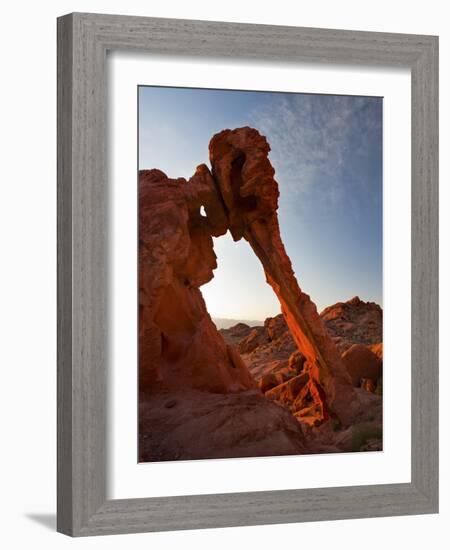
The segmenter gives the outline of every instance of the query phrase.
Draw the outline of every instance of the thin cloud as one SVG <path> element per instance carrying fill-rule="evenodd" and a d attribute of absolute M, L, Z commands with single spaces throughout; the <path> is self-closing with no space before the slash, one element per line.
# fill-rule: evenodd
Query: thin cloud
<path fill-rule="evenodd" d="M 270 158 L 276 170 L 276 177 L 286 191 L 296 196 L 301 195 L 305 198 L 311 193 L 320 193 L 323 204 L 333 207 L 350 191 L 352 184 L 368 188 L 367 165 L 374 152 L 374 147 L 381 147 L 381 99 L 347 96 L 292 94 L 276 94 L 251 114 L 252 123 L 266 136 L 271 146 Z"/>

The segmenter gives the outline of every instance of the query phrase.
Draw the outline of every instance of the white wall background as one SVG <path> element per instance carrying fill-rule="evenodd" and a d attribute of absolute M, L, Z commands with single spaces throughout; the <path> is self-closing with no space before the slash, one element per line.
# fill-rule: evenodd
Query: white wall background
<path fill-rule="evenodd" d="M 54 532 L 55 515 L 56 303 L 56 17 L 72 11 L 84 11 L 182 18 L 429 34 L 440 34 L 441 140 L 441 281 L 450 279 L 449 157 L 450 141 L 449 111 L 450 83 L 450 25 L 445 2 L 437 0 L 400 2 L 382 0 L 372 3 L 351 0 L 308 2 L 282 0 L 272 3 L 232 0 L 225 2 L 168 0 L 156 2 L 110 0 L 106 3 L 95 0 L 31 2 L 17 0 L 2 7 L 0 113 L 1 187 L 0 204 L 1 268 L 0 272 L 1 372 L 0 400 L 1 442 L 0 491 L 2 527 L 0 537 L 4 548 L 20 548 L 29 545 L 46 548 L 119 548 L 125 545 L 130 548 L 221 548 L 255 546 L 262 548 L 290 545 L 297 547 L 379 549 L 401 543 L 404 548 L 420 549 L 434 545 L 443 548 L 449 540 L 450 502 L 449 465 L 450 461 L 449 424 L 450 402 L 446 397 L 450 379 L 447 355 L 441 354 L 441 514 L 432 516 L 374 519 L 123 536 L 72 540 Z M 448 287 L 441 285 L 441 334 L 446 337 L 450 329 L 446 308 L 450 307 Z"/>

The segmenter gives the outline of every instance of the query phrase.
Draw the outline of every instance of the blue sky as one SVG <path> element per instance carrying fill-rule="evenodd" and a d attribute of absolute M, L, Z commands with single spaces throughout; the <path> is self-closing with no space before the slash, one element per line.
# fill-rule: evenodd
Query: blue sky
<path fill-rule="evenodd" d="M 319 310 L 338 301 L 345 301 L 356 295 L 382 305 L 382 98 L 367 97 L 172 88 L 139 87 L 139 168 L 159 168 L 170 177 L 190 177 L 199 163 L 209 164 L 208 145 L 212 136 L 223 129 L 250 126 L 259 130 L 267 139 L 271 147 L 270 157 L 280 189 L 279 218 L 282 237 L 301 288 L 312 297 Z M 238 319 L 262 320 L 280 312 L 279 303 L 265 280 L 261 265 L 245 241 L 234 243 L 228 234 L 215 240 L 215 251 L 218 258 L 218 266 L 213 280 L 201 288 L 211 316 Z"/>

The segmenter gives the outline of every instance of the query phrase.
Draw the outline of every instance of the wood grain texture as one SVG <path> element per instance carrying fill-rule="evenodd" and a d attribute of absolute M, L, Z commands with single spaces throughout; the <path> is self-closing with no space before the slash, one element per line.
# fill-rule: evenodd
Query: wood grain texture
<path fill-rule="evenodd" d="M 411 330 L 412 350 L 412 477 L 415 487 L 433 501 L 437 510 L 438 504 L 438 301 L 438 112 L 438 43 L 435 39 L 429 48 L 425 49 L 413 65 L 411 74 L 412 84 L 412 225 L 412 322 Z"/>
<path fill-rule="evenodd" d="M 57 390 L 58 394 L 57 415 L 58 442 L 57 449 L 57 530 L 70 533 L 72 523 L 73 486 L 72 481 L 72 386 L 71 382 L 72 370 L 72 262 L 71 258 L 72 246 L 72 233 L 71 229 L 72 213 L 71 173 L 72 165 L 72 103 L 71 99 L 72 77 L 72 65 L 70 53 L 72 49 L 72 21 L 70 16 L 58 20 L 58 53 L 57 62 L 58 106 L 57 175 L 58 179 L 57 192 L 58 215 L 57 224 L 57 278 L 58 282 L 57 297 L 57 360 L 58 364 L 57 377 Z"/>
<path fill-rule="evenodd" d="M 305 28 L 87 14 L 71 14 L 58 19 L 58 531 L 74 536 L 310 521 L 437 512 L 438 505 L 438 168 L 438 37 Z M 410 67 L 412 76 L 412 482 L 402 484 L 121 500 L 107 500 L 106 412 L 108 359 L 108 193 L 106 147 L 106 52 L 113 49 L 183 56 L 221 56 L 233 59 L 273 60 L 279 62 L 316 62 Z"/>

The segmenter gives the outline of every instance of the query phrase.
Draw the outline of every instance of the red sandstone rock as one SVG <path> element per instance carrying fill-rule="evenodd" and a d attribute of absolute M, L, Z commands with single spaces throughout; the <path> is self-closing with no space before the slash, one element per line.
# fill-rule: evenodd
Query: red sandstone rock
<path fill-rule="evenodd" d="M 381 360 L 383 360 L 383 343 L 379 343 L 369 346 L 369 349 Z"/>
<path fill-rule="evenodd" d="M 227 329 L 223 329 L 218 332 L 223 332 L 221 331 L 229 333 L 232 337 L 233 337 L 237 338 L 239 342 L 242 338 L 244 338 L 252 331 L 252 327 L 244 323 L 239 323 Z"/>
<path fill-rule="evenodd" d="M 237 346 L 237 348 L 253 376 L 257 381 L 266 374 L 283 372 L 286 376 L 292 368 L 289 365 L 289 358 L 297 349 L 297 348 L 282 314 L 272 318 L 267 318 L 263 326 L 249 327 L 247 331 L 242 331 L 242 339 L 237 338 L 234 327 L 220 330 L 226 342 Z M 278 327 L 282 326 L 282 330 L 277 329 L 276 335 L 272 329 L 274 326 Z M 256 330 L 257 334 L 251 334 Z M 272 332 L 269 336 L 269 330 Z"/>
<path fill-rule="evenodd" d="M 221 394 L 186 389 L 169 392 L 171 402 L 165 394 L 156 394 L 140 402 L 139 457 L 142 462 L 152 461 L 185 460 L 209 458 L 247 457 L 305 454 L 309 452 L 301 427 L 289 411 L 276 403 L 272 403 L 257 391 L 247 391 L 239 393 Z"/>
<path fill-rule="evenodd" d="M 254 378 L 258 381 L 261 377 L 271 373 L 277 373 L 283 375 L 286 380 L 290 370 L 296 370 L 297 374 L 301 372 L 305 359 L 298 351 L 282 314 L 266 320 L 263 327 L 257 327 L 259 334 L 257 342 L 252 339 L 252 344 L 248 348 L 246 340 L 254 329 L 246 325 L 233 327 L 220 331 L 226 341 L 236 346 Z M 348 350 L 354 343 L 360 343 L 363 335 L 366 342 L 374 341 L 382 332 L 382 312 L 379 306 L 370 302 L 365 302 L 356 297 L 346 302 L 340 302 L 326 308 L 321 315 L 327 330 L 339 349 L 343 351 Z M 383 358 L 383 343 L 378 343 L 367 346 L 382 360 Z M 277 327 L 276 336 L 272 331 L 271 338 L 267 332 L 273 326 Z M 297 357 L 301 357 L 301 363 L 295 368 L 294 363 Z M 379 389 L 375 391 L 381 392 L 381 386 L 378 382 Z M 346 332 L 341 331 L 345 325 Z M 343 336 L 336 336 L 339 332 Z"/>
<path fill-rule="evenodd" d="M 307 373 L 299 375 L 267 391 L 266 395 L 269 399 L 278 401 L 289 407 L 291 407 L 301 391 L 309 382 L 309 377 Z"/>
<path fill-rule="evenodd" d="M 238 351 L 242 354 L 250 353 L 265 341 L 264 327 L 253 327 L 250 332 L 245 338 L 241 340 L 237 346 Z"/>
<path fill-rule="evenodd" d="M 357 296 L 346 302 L 339 302 L 324 309 L 320 315 L 326 326 L 327 330 L 341 353 L 350 348 L 350 346 L 356 343 L 370 345 L 376 344 L 382 341 L 382 328 L 383 316 L 381 306 L 372 302 L 365 302 Z"/>
<path fill-rule="evenodd" d="M 313 426 L 319 425 L 323 420 L 327 420 L 329 416 L 325 397 L 322 389 L 309 374 L 309 372 L 304 372 L 277 386 L 266 392 L 266 397 L 282 404 L 292 412 L 300 422 Z"/>
<path fill-rule="evenodd" d="M 267 318 L 264 323 L 265 332 L 269 341 L 274 341 L 281 337 L 288 328 L 284 319 L 283 315 L 278 315 L 275 317 Z"/>
<path fill-rule="evenodd" d="M 374 397 L 370 407 L 379 407 L 380 397 L 353 388 L 348 373 L 311 300 L 300 290 L 281 239 L 277 218 L 278 188 L 268 156 L 269 144 L 256 130 L 242 128 L 217 134 L 210 143 L 211 173 L 205 165 L 199 166 L 191 179 L 170 179 L 159 170 L 141 171 L 140 176 L 140 226 L 139 230 L 140 292 L 140 338 L 139 343 L 141 406 L 140 454 L 143 460 L 161 460 L 234 456 L 255 456 L 307 452 L 304 437 L 305 429 L 315 430 L 317 449 L 332 449 L 337 440 L 327 422 L 322 433 L 316 426 L 333 415 L 343 427 L 368 415 L 358 391 Z M 283 315 L 267 320 L 264 327 L 238 327 L 231 343 L 238 343 L 247 356 L 258 356 L 258 367 L 251 372 L 258 378 L 270 373 L 277 384 L 265 394 L 276 403 L 251 390 L 256 384 L 234 346 L 226 343 L 209 316 L 199 288 L 211 279 L 217 266 L 212 237 L 224 234 L 229 229 L 235 240 L 246 239 L 263 265 L 267 280 L 279 298 Z M 322 319 L 331 327 L 334 338 L 347 342 L 348 334 L 357 324 L 345 309 L 349 307 L 358 311 L 359 318 L 375 325 L 361 339 L 374 336 L 377 312 L 365 317 L 360 299 L 353 299 L 340 309 L 346 315 L 328 311 Z M 206 217 L 199 212 L 203 205 Z M 301 423 L 296 422 L 289 409 Z"/>
<path fill-rule="evenodd" d="M 342 354 L 342 358 L 344 363 L 351 378 L 352 382 L 355 387 L 360 387 L 363 379 L 370 379 L 375 384 L 382 374 L 382 362 L 367 346 L 360 344 L 355 344 Z"/>
<path fill-rule="evenodd" d="M 355 415 L 358 405 L 350 380 L 335 346 L 329 337 L 313 303 L 307 295 L 301 291 L 293 272 L 291 263 L 281 239 L 277 215 L 279 190 L 268 156 L 270 148 L 265 138 L 253 129 L 247 127 L 234 130 L 225 130 L 214 136 L 209 146 L 213 177 L 220 191 L 228 218 L 230 231 L 235 241 L 245 237 L 264 267 L 267 280 L 280 300 L 282 312 L 298 348 L 307 359 L 308 369 L 314 390 L 323 402 L 323 409 L 328 409 L 344 423 L 349 423 Z"/>
<path fill-rule="evenodd" d="M 301 373 L 304 367 L 306 359 L 305 357 L 300 351 L 296 350 L 290 356 L 288 365 L 290 369 L 294 370 L 297 374 Z"/>
<path fill-rule="evenodd" d="M 362 301 L 358 297 L 346 302 L 340 302 L 328 307 L 320 314 L 328 333 L 341 353 L 350 348 L 354 343 L 365 343 L 381 359 L 383 359 L 383 344 L 378 341 L 382 334 L 382 310 L 377 304 Z M 258 380 L 267 370 L 266 365 L 274 361 L 287 361 L 289 357 L 297 348 L 282 314 L 266 320 L 263 327 L 256 327 L 260 333 L 257 347 L 252 344 L 252 350 L 249 351 L 244 341 L 254 329 L 246 325 L 246 329 L 241 328 L 234 331 L 234 327 L 220 331 L 227 343 L 236 345 L 253 376 Z M 272 326 L 277 326 L 277 336 L 269 336 L 268 331 Z"/>
<path fill-rule="evenodd" d="M 192 180 L 170 179 L 159 170 L 140 171 L 139 284 L 139 312 L 140 436 L 139 445 L 140 461 L 267 455 L 308 453 L 300 426 L 286 409 L 267 400 L 257 392 L 247 391 L 256 385 L 235 347 L 227 344 L 218 332 L 207 311 L 199 287 L 209 281 L 217 264 L 211 235 L 221 235 L 226 229 L 226 218 L 209 171 L 200 166 Z M 206 217 L 199 214 L 201 205 L 205 207 Z"/>
<path fill-rule="evenodd" d="M 232 392 L 241 391 L 254 387 L 255 383 L 238 353 L 228 346 L 218 332 L 208 313 L 199 288 L 213 277 L 213 270 L 217 266 L 211 234 L 221 234 L 226 230 L 224 212 L 218 199 L 212 178 L 206 167 L 199 167 L 189 182 L 181 178 L 174 181 L 158 170 L 140 171 L 139 281 L 140 299 L 139 347 L 140 391 L 151 392 L 172 388 L 194 388 L 220 392 Z M 205 205 L 208 217 L 201 217 L 200 205 Z"/>
<path fill-rule="evenodd" d="M 283 381 L 279 375 L 272 373 L 262 376 L 258 384 L 258 386 L 262 393 L 265 393 L 270 390 L 280 385 Z"/>

